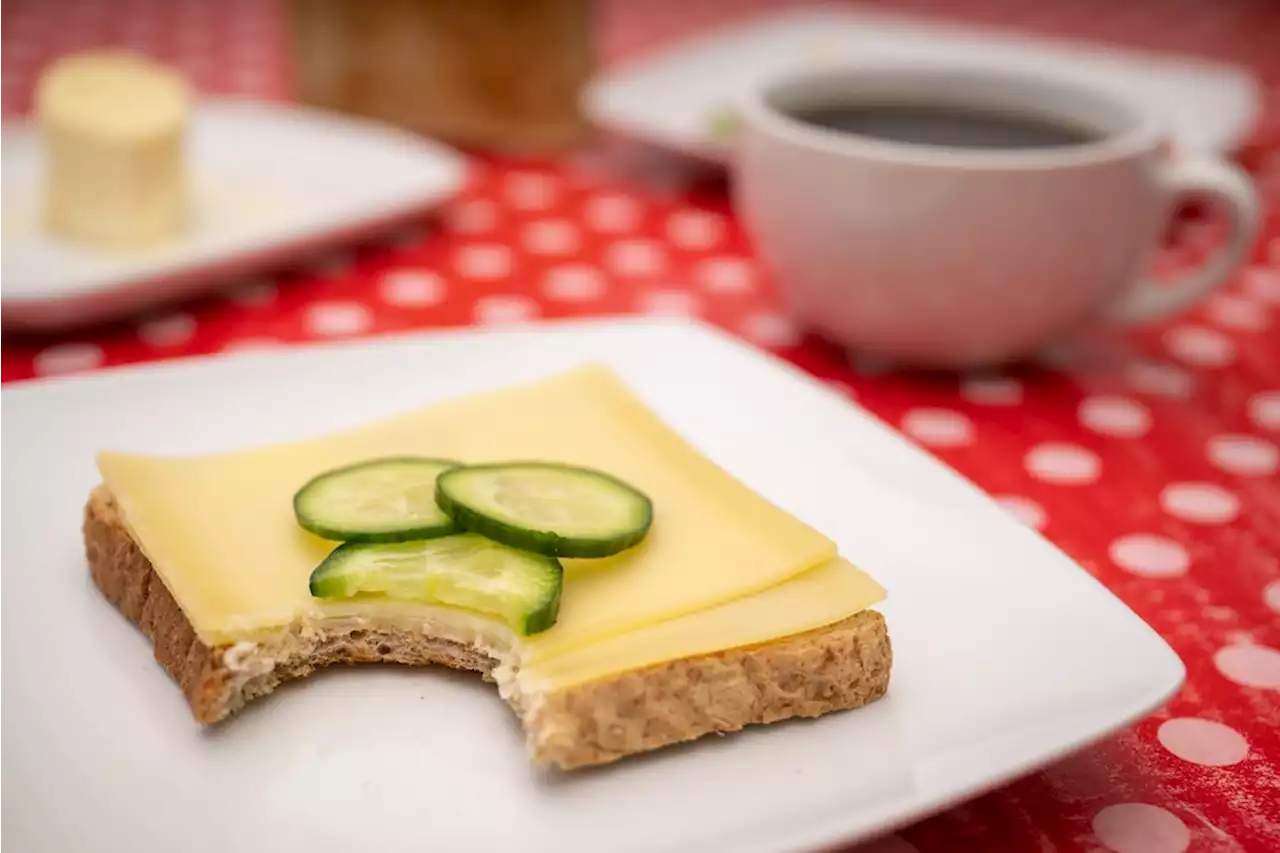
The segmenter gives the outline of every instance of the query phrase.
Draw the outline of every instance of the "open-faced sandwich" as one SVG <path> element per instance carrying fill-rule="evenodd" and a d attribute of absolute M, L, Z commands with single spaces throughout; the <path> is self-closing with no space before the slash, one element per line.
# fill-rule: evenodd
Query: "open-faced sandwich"
<path fill-rule="evenodd" d="M 533 762 L 568 770 L 746 726 L 858 707 L 886 693 L 892 660 L 885 622 L 871 607 L 885 596 L 878 583 L 838 555 L 834 542 L 747 488 L 675 435 L 606 368 L 589 366 L 526 385 L 470 396 L 332 435 L 226 453 L 179 458 L 104 452 L 97 459 L 103 481 L 88 498 L 84 536 L 91 573 L 100 591 L 153 641 L 157 660 L 178 683 L 199 723 L 218 722 L 278 685 L 332 663 L 385 661 L 476 670 L 495 683 L 522 721 Z"/>

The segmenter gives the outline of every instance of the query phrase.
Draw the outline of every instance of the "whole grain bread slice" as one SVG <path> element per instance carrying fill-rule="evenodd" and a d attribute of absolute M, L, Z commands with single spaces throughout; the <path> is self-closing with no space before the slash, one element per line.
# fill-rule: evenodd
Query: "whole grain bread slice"
<path fill-rule="evenodd" d="M 84 541 L 92 578 L 102 594 L 153 642 L 155 658 L 181 688 L 197 722 L 214 724 L 283 683 L 334 663 L 392 662 L 416 666 L 436 664 L 479 672 L 487 681 L 499 680 L 499 688 L 522 721 L 533 762 L 568 769 L 603 763 L 714 733 L 734 732 L 747 726 L 859 707 L 884 695 L 890 677 L 891 647 L 882 615 L 869 609 L 828 627 L 758 645 L 673 661 L 553 692 L 524 694 L 513 679 L 501 677 L 496 660 L 471 646 L 400 628 L 358 626 L 298 626 L 285 629 L 270 644 L 246 643 L 213 647 L 204 644 L 129 532 L 110 493 L 101 485 L 91 494 L 85 510 Z"/>

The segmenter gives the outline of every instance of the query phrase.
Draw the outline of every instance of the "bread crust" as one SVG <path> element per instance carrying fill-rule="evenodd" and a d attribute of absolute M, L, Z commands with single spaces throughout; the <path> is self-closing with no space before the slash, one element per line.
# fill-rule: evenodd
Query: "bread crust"
<path fill-rule="evenodd" d="M 869 609 L 827 627 L 762 644 L 673 661 L 547 693 L 520 694 L 513 679 L 505 679 L 501 691 L 523 722 L 532 760 L 539 765 L 570 769 L 599 764 L 715 733 L 728 733 L 753 725 L 856 708 L 886 694 L 893 656 L 883 616 Z M 85 509 L 84 542 L 92 578 L 102 594 L 153 642 L 155 659 L 180 687 L 198 723 L 215 724 L 282 683 L 335 663 L 394 662 L 411 665 L 437 664 L 480 672 L 493 681 L 498 662 L 474 647 L 413 631 L 350 626 L 323 630 L 306 627 L 287 629 L 270 657 L 254 656 L 252 644 L 210 647 L 204 644 L 129 532 L 110 493 L 101 485 L 91 495 Z"/>

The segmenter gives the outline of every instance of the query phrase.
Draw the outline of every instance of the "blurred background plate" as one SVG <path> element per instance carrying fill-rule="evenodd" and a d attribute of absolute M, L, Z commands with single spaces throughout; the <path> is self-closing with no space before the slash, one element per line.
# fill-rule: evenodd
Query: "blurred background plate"
<path fill-rule="evenodd" d="M 231 99 L 202 101 L 194 111 L 186 154 L 194 204 L 189 230 L 182 238 L 147 251 L 108 253 L 78 246 L 47 235 L 40 223 L 42 153 L 34 123 L 7 121 L 3 134 L 3 325 L 5 329 L 44 330 L 101 321 L 191 296 L 265 264 L 282 262 L 330 241 L 349 238 L 432 208 L 456 193 L 466 177 L 465 160 L 451 148 L 381 124 L 293 106 Z"/>
<path fill-rule="evenodd" d="M 1195 59 L 1081 45 L 857 11 L 810 11 L 774 16 L 689 39 L 639 61 L 624 64 L 596 78 L 588 93 L 587 107 L 594 121 L 605 128 L 720 164 L 727 158 L 732 104 L 741 92 L 775 73 L 795 67 L 884 60 L 976 65 L 1025 73 L 1031 67 L 1039 73 L 1088 82 L 1132 98 L 1139 105 L 1156 113 L 1177 147 L 1204 152 L 1228 153 L 1246 138 L 1258 112 L 1260 100 L 1258 82 L 1244 69 Z"/>

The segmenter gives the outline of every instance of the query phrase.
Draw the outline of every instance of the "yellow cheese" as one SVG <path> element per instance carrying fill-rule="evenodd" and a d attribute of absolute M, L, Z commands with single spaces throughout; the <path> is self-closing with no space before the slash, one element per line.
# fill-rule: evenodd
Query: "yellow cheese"
<path fill-rule="evenodd" d="M 120 51 L 104 50 L 74 54 L 55 62 L 39 79 L 35 104 L 43 139 L 46 164 L 45 216 L 49 229 L 68 238 L 108 247 L 134 247 L 156 243 L 175 234 L 183 224 L 185 203 L 182 145 L 189 106 L 188 87 L 178 75 L 158 63 Z"/>
<path fill-rule="evenodd" d="M 767 589 L 723 604 L 592 643 L 540 662 L 523 664 L 518 675 L 521 687 L 527 693 L 558 689 L 672 660 L 763 643 L 830 625 L 876 604 L 886 596 L 882 587 L 873 579 L 839 557 Z"/>
<path fill-rule="evenodd" d="M 204 642 L 219 644 L 251 638 L 299 618 L 321 617 L 307 590 L 308 575 L 333 545 L 301 531 L 293 517 L 291 499 L 298 487 L 319 471 L 381 455 L 416 454 L 480 461 L 532 458 L 598 467 L 636 485 L 654 499 L 655 517 L 650 535 L 639 547 L 602 561 L 567 561 L 560 617 L 553 629 L 521 641 L 520 657 L 530 666 L 593 642 L 723 603 L 771 587 L 835 557 L 834 543 L 744 486 L 675 435 L 608 370 L 590 366 L 535 383 L 468 397 L 331 436 L 222 454 L 181 458 L 102 453 L 98 465 L 132 532 Z"/>

